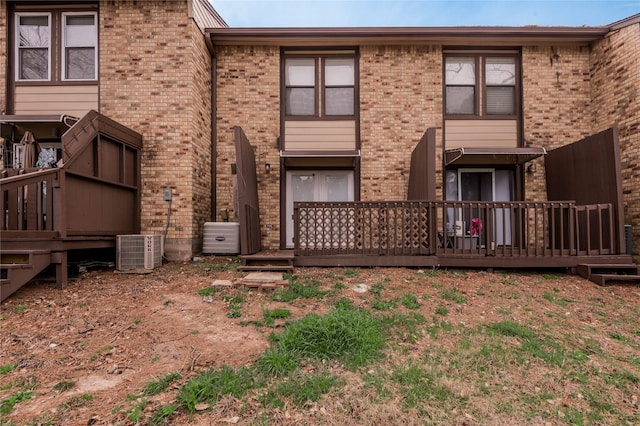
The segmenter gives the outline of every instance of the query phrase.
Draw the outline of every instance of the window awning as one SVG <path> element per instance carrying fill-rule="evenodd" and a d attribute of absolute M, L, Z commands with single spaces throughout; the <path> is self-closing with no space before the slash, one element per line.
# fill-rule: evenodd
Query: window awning
<path fill-rule="evenodd" d="M 517 165 L 525 163 L 546 154 L 546 149 L 542 147 L 520 148 L 466 148 L 460 147 L 451 149 L 445 150 L 445 165 L 461 165 L 469 166 L 492 165 Z"/>
<path fill-rule="evenodd" d="M 79 118 L 62 114 L 64 115 L 0 115 L 0 136 L 8 140 L 19 141 L 27 130 L 33 132 L 36 138 L 40 140 L 57 139 L 79 120 Z"/>

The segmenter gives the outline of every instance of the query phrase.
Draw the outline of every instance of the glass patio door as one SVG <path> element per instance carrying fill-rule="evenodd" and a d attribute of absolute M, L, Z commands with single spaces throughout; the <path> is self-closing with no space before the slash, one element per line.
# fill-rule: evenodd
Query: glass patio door
<path fill-rule="evenodd" d="M 346 201 L 354 201 L 354 172 L 351 170 L 306 170 L 302 171 L 287 171 L 286 176 L 286 247 L 293 248 L 294 243 L 293 238 L 293 203 L 296 201 L 303 201 L 307 202 L 318 201 L 327 201 L 331 202 Z"/>

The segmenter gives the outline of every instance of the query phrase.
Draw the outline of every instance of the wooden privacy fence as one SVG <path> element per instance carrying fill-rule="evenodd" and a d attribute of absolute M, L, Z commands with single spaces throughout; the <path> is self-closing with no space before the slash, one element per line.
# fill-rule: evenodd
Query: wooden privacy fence
<path fill-rule="evenodd" d="M 616 254 L 614 208 L 612 204 L 577 206 L 571 201 L 537 202 L 470 202 L 436 201 L 399 201 L 391 202 L 294 202 L 294 230 L 295 254 L 299 256 L 340 255 L 472 255 L 511 257 L 538 257 Z"/>

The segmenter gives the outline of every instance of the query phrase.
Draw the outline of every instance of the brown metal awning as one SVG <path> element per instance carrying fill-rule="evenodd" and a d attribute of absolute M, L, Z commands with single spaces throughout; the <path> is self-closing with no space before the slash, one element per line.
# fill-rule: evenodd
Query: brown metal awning
<path fill-rule="evenodd" d="M 36 138 L 40 140 L 57 139 L 79 120 L 79 118 L 64 114 L 62 115 L 0 115 L 0 136 L 6 139 L 14 141 L 19 141 L 27 130 L 33 132 Z"/>
<path fill-rule="evenodd" d="M 466 165 L 470 166 L 491 165 L 517 165 L 525 163 L 546 154 L 546 149 L 542 147 L 520 148 L 466 148 L 460 147 L 451 149 L 445 150 L 445 165 Z"/>

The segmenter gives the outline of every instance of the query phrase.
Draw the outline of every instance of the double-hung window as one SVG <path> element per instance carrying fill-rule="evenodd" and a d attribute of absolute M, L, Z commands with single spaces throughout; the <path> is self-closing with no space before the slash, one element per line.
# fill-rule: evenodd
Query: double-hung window
<path fill-rule="evenodd" d="M 63 52 L 62 56 L 63 80 L 92 80 L 96 79 L 97 61 L 97 30 L 96 15 L 93 13 L 63 13 L 62 18 L 63 23 L 62 30 L 62 38 Z"/>
<path fill-rule="evenodd" d="M 312 57 L 286 56 L 284 60 L 284 107 L 286 116 L 326 117 L 355 116 L 356 92 L 355 81 L 356 65 L 354 56 L 316 56 Z"/>
<path fill-rule="evenodd" d="M 51 80 L 51 14 L 41 14 L 26 13 L 16 15 L 16 80 Z"/>
<path fill-rule="evenodd" d="M 15 14 L 15 74 L 17 82 L 42 81 L 93 81 L 97 79 L 98 36 L 97 23 L 97 14 L 93 12 L 20 12 Z"/>
<path fill-rule="evenodd" d="M 518 58 L 514 55 L 482 54 L 456 54 L 445 57 L 445 114 L 450 117 L 454 116 L 479 117 L 513 117 L 517 115 L 518 89 Z"/>

